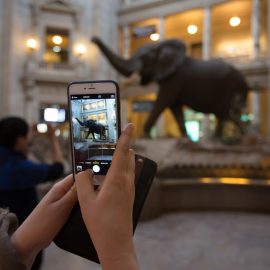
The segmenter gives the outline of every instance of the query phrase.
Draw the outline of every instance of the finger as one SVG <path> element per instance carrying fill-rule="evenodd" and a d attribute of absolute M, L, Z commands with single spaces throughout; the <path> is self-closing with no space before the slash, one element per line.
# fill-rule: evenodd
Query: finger
<path fill-rule="evenodd" d="M 73 176 L 70 174 L 62 180 L 56 183 L 51 189 L 47 195 L 49 196 L 47 196 L 51 202 L 54 201 L 56 201 L 63 197 L 71 188 L 72 187 L 74 182 L 73 180 Z"/>
<path fill-rule="evenodd" d="M 82 206 L 86 205 L 88 201 L 96 197 L 96 193 L 95 193 L 92 181 L 93 176 L 92 171 L 88 170 L 86 170 L 76 175 L 76 181 L 75 181 L 77 192 L 78 197 L 80 205 Z"/>
<path fill-rule="evenodd" d="M 78 200 L 77 194 L 75 190 L 74 192 L 73 186 L 61 199 L 61 200 L 65 206 L 70 205 L 74 205 Z"/>
<path fill-rule="evenodd" d="M 127 124 L 122 132 L 116 147 L 113 157 L 112 164 L 111 163 L 112 170 L 117 170 L 121 168 L 125 168 L 126 164 L 128 163 L 127 156 L 128 155 L 132 140 L 133 130 L 134 130 L 134 126 L 132 123 L 128 123 L 130 124 Z"/>
<path fill-rule="evenodd" d="M 60 185 L 62 189 L 66 191 L 66 192 L 70 190 L 70 189 L 73 185 L 74 183 L 73 176 L 74 175 L 70 174 L 69 175 L 65 177 L 62 181 L 58 182 L 58 185 Z"/>
<path fill-rule="evenodd" d="M 117 183 L 118 186 L 125 187 L 131 187 L 134 185 L 135 181 L 135 154 L 133 150 L 128 148 L 128 152 L 124 154 L 124 161 L 114 166 L 110 166 L 109 170 L 106 177 L 106 181 L 104 183 L 101 191 L 106 192 L 106 190 L 111 188 L 112 185 Z"/>
<path fill-rule="evenodd" d="M 77 192 L 75 183 L 74 182 L 72 178 L 72 181 L 73 185 L 72 185 L 61 199 L 61 200 L 65 206 L 66 205 L 73 206 L 78 200 Z"/>

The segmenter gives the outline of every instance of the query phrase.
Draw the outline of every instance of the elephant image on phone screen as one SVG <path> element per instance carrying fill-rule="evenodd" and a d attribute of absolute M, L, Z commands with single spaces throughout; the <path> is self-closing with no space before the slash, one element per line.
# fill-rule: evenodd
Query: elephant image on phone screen
<path fill-rule="evenodd" d="M 106 128 L 102 124 L 98 123 L 94 120 L 87 120 L 83 121 L 79 120 L 77 117 L 75 118 L 80 125 L 81 126 L 87 129 L 87 134 L 85 138 L 89 138 L 90 133 L 91 134 L 93 138 L 93 140 L 96 140 L 95 134 L 98 134 L 100 140 L 105 140 L 106 138 Z"/>
<path fill-rule="evenodd" d="M 183 106 L 187 106 L 196 111 L 208 114 L 213 113 L 217 118 L 216 136 L 221 137 L 224 123 L 229 120 L 234 122 L 241 132 L 243 132 L 242 125 L 240 119 L 242 110 L 245 106 L 249 87 L 243 75 L 233 66 L 219 59 L 206 60 L 196 59 L 187 55 L 186 50 L 186 45 L 180 40 L 174 39 L 166 40 L 156 43 L 150 43 L 143 46 L 128 59 L 124 59 L 117 55 L 98 38 L 95 37 L 91 40 L 97 45 L 108 60 L 117 71 L 123 75 L 128 77 L 135 73 L 139 73 L 141 85 L 145 85 L 151 82 L 157 82 L 159 89 L 156 99 L 144 126 L 145 135 L 149 135 L 151 127 L 153 126 L 160 115 L 166 108 L 170 109 L 174 117 L 183 136 L 187 136 L 183 111 Z"/>

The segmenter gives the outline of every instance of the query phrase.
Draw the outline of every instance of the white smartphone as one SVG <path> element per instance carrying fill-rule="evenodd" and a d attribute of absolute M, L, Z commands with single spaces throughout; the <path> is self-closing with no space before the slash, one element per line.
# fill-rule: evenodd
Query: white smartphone
<path fill-rule="evenodd" d="M 79 172 L 88 169 L 92 169 L 94 176 L 94 186 L 97 187 L 101 184 L 106 174 L 111 163 L 114 150 L 121 131 L 120 126 L 120 106 L 119 89 L 117 83 L 113 81 L 81 81 L 70 83 L 68 87 L 68 93 L 69 115 L 71 142 L 73 171 L 74 177 Z"/>

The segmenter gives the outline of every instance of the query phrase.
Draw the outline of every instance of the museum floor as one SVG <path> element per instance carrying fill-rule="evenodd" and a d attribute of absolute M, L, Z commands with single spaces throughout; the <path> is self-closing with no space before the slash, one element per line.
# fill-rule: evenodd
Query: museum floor
<path fill-rule="evenodd" d="M 261 214 L 237 213 L 207 212 L 189 212 L 183 213 L 167 214 L 153 220 L 140 223 L 137 228 L 135 235 L 135 241 L 138 258 L 141 270 L 163 270 L 167 269 L 174 270 L 226 270 L 230 269 L 245 270 L 265 270 L 270 269 L 270 216 Z M 59 249 L 59 248 L 52 244 L 46 251 L 45 258 L 42 270 L 91 270 L 102 269 L 98 265 Z"/>

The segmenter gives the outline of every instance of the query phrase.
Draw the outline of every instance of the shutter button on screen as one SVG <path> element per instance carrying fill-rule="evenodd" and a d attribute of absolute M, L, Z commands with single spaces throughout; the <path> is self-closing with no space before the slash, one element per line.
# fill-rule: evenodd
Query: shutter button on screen
<path fill-rule="evenodd" d="M 96 165 L 95 164 L 92 168 L 95 173 L 98 173 L 100 170 L 100 166 Z"/>

